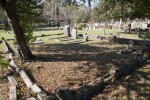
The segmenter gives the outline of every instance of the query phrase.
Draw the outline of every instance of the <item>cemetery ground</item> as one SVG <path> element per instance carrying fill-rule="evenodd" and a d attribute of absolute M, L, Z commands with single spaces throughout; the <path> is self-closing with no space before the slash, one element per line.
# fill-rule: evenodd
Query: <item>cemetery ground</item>
<path fill-rule="evenodd" d="M 108 72 L 112 67 L 117 67 L 137 54 L 141 53 L 141 48 L 136 47 L 137 51 L 130 54 L 121 54 L 117 52 L 122 48 L 126 46 L 126 45 L 105 41 L 99 40 L 93 40 L 89 39 L 89 41 L 85 42 L 82 41 L 82 36 L 77 39 L 73 39 L 70 37 L 66 37 L 62 35 L 63 31 L 54 30 L 48 31 L 40 31 L 34 32 L 34 36 L 35 36 L 45 42 L 43 44 L 31 45 L 31 49 L 32 53 L 36 56 L 36 60 L 29 62 L 18 62 L 16 58 L 17 64 L 25 70 L 39 86 L 49 94 L 53 92 L 57 88 L 61 86 L 68 87 L 70 89 L 74 89 L 88 83 L 93 81 L 97 78 L 102 76 Z M 150 65 L 148 61 L 148 64 L 144 66 L 139 68 L 133 73 L 122 80 L 114 84 L 107 86 L 103 93 L 93 98 L 93 100 L 98 100 L 102 99 L 107 100 L 107 99 L 114 100 L 127 100 L 131 99 L 136 100 L 148 100 L 150 94 L 149 89 L 150 91 L 150 75 L 149 73 L 150 69 Z M 20 100 L 24 100 L 32 96 L 36 97 L 36 95 L 28 89 L 25 85 L 23 81 L 18 74 L 14 73 L 16 79 L 18 83 L 17 88 L 17 95 Z M 7 68 L 1 68 L 0 71 L 0 100 L 7 99 L 9 98 L 9 83 L 5 75 Z M 5 40 L 13 38 L 12 34 L 8 34 L 1 30 L 0 31 L 0 37 L 4 37 Z M 100 30 L 94 31 L 79 31 L 79 33 L 85 33 L 91 34 L 100 35 Z M 135 34 L 129 35 L 131 34 L 118 33 L 127 38 L 138 39 Z M 3 57 L 6 55 L 2 44 L 0 44 L 0 49 Z M 14 50 L 14 45 L 12 40 L 7 41 Z M 114 34 L 117 33 L 116 31 L 106 30 L 106 33 L 110 32 Z"/>

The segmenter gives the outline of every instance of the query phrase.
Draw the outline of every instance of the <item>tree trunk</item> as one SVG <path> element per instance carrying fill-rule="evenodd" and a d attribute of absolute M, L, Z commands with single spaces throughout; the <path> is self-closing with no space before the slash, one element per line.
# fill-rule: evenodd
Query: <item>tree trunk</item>
<path fill-rule="evenodd" d="M 20 26 L 18 18 L 16 12 L 16 0 L 6 0 L 8 1 L 4 0 L 0 0 L 0 3 L 6 12 L 7 15 L 9 19 L 9 21 L 13 30 L 14 35 L 16 44 L 17 51 L 19 59 L 24 60 L 29 60 L 33 59 L 34 56 L 33 56 L 26 43 L 24 33 L 22 27 Z"/>
<path fill-rule="evenodd" d="M 131 33 L 131 25 L 132 21 L 131 18 L 129 18 L 127 19 L 128 25 L 128 33 Z"/>
<path fill-rule="evenodd" d="M 128 26 L 128 33 L 131 33 L 131 23 L 129 23 Z"/>
<path fill-rule="evenodd" d="M 5 15 L 3 22 L 4 20 L 4 27 L 5 33 L 9 28 L 9 26 L 8 21 L 6 16 Z"/>

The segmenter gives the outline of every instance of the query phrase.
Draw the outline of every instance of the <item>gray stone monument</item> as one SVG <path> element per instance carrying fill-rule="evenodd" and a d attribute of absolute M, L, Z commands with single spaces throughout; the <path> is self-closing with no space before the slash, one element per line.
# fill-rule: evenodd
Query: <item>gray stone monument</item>
<path fill-rule="evenodd" d="M 141 35 L 140 32 L 141 34 L 140 30 L 142 30 L 140 28 L 136 28 L 135 30 L 137 34 L 138 39 Z"/>
<path fill-rule="evenodd" d="M 81 41 L 88 41 L 88 37 L 87 33 L 84 33 L 83 36 L 83 40 Z"/>
<path fill-rule="evenodd" d="M 77 30 L 73 29 L 72 32 L 72 37 L 73 39 L 77 39 Z"/>
<path fill-rule="evenodd" d="M 105 28 L 102 28 L 102 34 L 105 35 L 106 35 L 105 30 Z"/>
<path fill-rule="evenodd" d="M 70 36 L 71 35 L 70 32 L 70 26 L 68 25 L 64 27 L 64 36 Z"/>

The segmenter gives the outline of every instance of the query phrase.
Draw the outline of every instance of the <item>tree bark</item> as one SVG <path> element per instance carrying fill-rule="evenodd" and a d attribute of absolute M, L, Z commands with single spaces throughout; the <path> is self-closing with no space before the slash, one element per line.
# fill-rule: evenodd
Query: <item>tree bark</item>
<path fill-rule="evenodd" d="M 128 23 L 128 33 L 131 33 L 131 21 L 132 23 L 131 18 L 129 18 L 127 19 Z"/>
<path fill-rule="evenodd" d="M 22 27 L 20 26 L 18 18 L 16 12 L 16 0 L 0 0 L 0 3 L 4 9 L 8 18 L 9 18 L 9 21 L 13 30 L 14 35 L 16 44 L 17 51 L 19 59 L 24 60 L 29 60 L 33 59 L 34 56 L 33 55 L 29 49 L 26 43 L 24 33 Z"/>

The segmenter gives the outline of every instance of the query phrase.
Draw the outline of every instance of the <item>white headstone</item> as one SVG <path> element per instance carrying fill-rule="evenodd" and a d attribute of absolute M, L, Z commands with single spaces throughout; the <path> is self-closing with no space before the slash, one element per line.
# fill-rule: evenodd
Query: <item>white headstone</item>
<path fill-rule="evenodd" d="M 77 39 L 77 30 L 73 29 L 72 32 L 72 37 L 73 39 Z"/>
<path fill-rule="evenodd" d="M 97 27 L 93 26 L 93 30 L 97 29 L 95 28 Z"/>
<path fill-rule="evenodd" d="M 92 30 L 91 25 L 89 25 L 89 30 Z"/>
<path fill-rule="evenodd" d="M 87 33 L 84 33 L 83 36 L 83 40 L 81 41 L 88 41 L 88 37 Z"/>
<path fill-rule="evenodd" d="M 41 41 L 43 39 L 37 38 L 37 41 Z"/>

